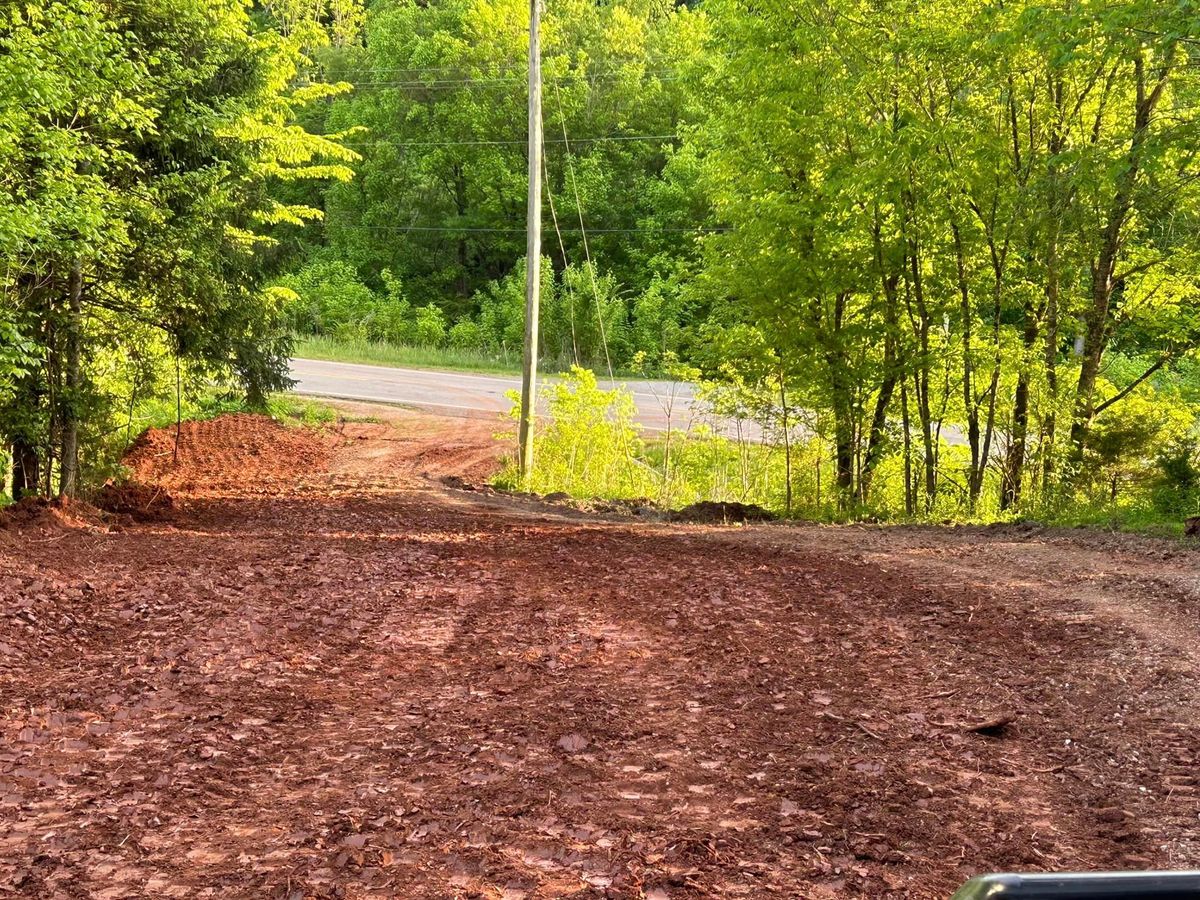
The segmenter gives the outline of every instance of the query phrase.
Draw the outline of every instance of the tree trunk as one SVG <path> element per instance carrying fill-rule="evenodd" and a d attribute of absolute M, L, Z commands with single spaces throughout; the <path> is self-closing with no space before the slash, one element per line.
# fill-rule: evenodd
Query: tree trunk
<path fill-rule="evenodd" d="M 858 492 L 859 502 L 865 505 L 868 500 L 871 484 L 876 466 L 881 458 L 886 436 L 887 416 L 900 374 L 899 355 L 897 351 L 898 297 L 899 273 L 889 270 L 884 260 L 878 208 L 873 229 L 876 265 L 881 283 L 885 305 L 884 316 L 887 331 L 885 335 L 883 373 L 869 429 L 867 447 L 859 479 Z"/>
<path fill-rule="evenodd" d="M 13 463 L 13 499 L 18 500 L 24 497 L 37 495 L 40 490 L 39 476 L 40 468 L 40 458 L 36 447 L 22 439 L 16 439 L 11 445 L 11 451 Z"/>
<path fill-rule="evenodd" d="M 972 351 L 972 334 L 973 312 L 971 308 L 969 285 L 966 272 L 965 255 L 960 230 L 956 222 L 951 222 L 951 228 L 955 250 L 957 278 L 960 297 L 960 313 L 962 320 L 962 331 L 961 340 L 963 359 L 962 393 L 967 425 L 967 432 L 970 456 L 968 476 L 968 488 L 969 506 L 973 510 L 977 502 L 979 491 L 977 484 L 982 484 L 982 478 L 977 479 L 977 474 L 981 469 L 980 436 L 978 406 L 974 394 L 974 373 Z"/>
<path fill-rule="evenodd" d="M 839 494 L 838 507 L 844 510 L 855 497 L 855 437 L 856 433 L 853 396 L 853 386 L 850 381 L 849 362 L 842 347 L 844 317 L 850 294 L 842 292 L 835 297 L 832 317 L 827 316 L 819 299 L 812 299 L 810 306 L 814 327 L 823 334 L 825 375 L 829 388 L 834 416 L 834 431 L 836 482 Z"/>
<path fill-rule="evenodd" d="M 61 454 L 59 492 L 60 499 L 73 498 L 79 493 L 79 457 L 78 450 L 80 415 L 81 372 L 80 355 L 82 336 L 82 314 L 81 310 L 82 276 L 80 265 L 77 260 L 73 265 L 68 280 L 68 315 L 65 346 L 66 364 L 63 389 L 60 399 Z"/>
<path fill-rule="evenodd" d="M 786 394 L 785 372 L 781 363 L 779 377 L 779 384 L 785 456 L 785 511 L 790 514 L 793 502 L 792 487 L 792 464 L 791 445 L 789 429 L 789 413 Z"/>
<path fill-rule="evenodd" d="M 836 482 L 839 492 L 839 507 L 846 508 L 854 492 L 854 458 L 853 425 L 850 415 L 845 407 L 839 404 L 835 411 L 835 446 Z"/>
<path fill-rule="evenodd" d="M 1075 406 L 1070 437 L 1073 478 L 1078 476 L 1093 418 L 1095 387 L 1106 342 L 1105 334 L 1115 285 L 1112 281 L 1117 247 L 1115 236 L 1111 245 L 1107 241 L 1099 262 L 1092 270 L 1091 306 L 1086 314 L 1080 373 L 1077 384 Z"/>
<path fill-rule="evenodd" d="M 1059 246 L 1063 217 L 1074 196 L 1073 188 L 1062 197 L 1058 157 L 1066 145 L 1066 137 L 1060 128 L 1064 118 L 1064 81 L 1060 76 L 1051 83 L 1051 97 L 1057 114 L 1048 145 L 1050 164 L 1049 178 L 1050 190 L 1049 229 L 1047 239 L 1043 358 L 1046 383 L 1046 395 L 1041 427 L 1040 446 L 1043 495 L 1050 487 L 1053 479 L 1058 397 L 1057 363 L 1058 359 L 1058 313 L 1061 278 L 1059 262 Z"/>
<path fill-rule="evenodd" d="M 1023 309 L 1023 324 L 1022 339 L 1024 351 L 1022 363 L 1018 369 L 1018 379 L 1015 392 L 1012 419 L 1012 433 L 1005 468 L 1004 483 L 1002 487 L 1000 509 L 1005 510 L 1016 507 L 1020 502 L 1022 491 L 1022 482 L 1027 446 L 1029 414 L 1030 377 L 1027 362 L 1037 342 L 1039 329 L 1036 311 L 1030 302 L 1025 302 Z"/>
<path fill-rule="evenodd" d="M 903 379 L 900 383 L 903 439 L 905 514 L 911 518 L 915 513 L 915 493 L 913 484 L 911 432 L 908 395 L 907 388 L 907 379 Z"/>
<path fill-rule="evenodd" d="M 1081 366 L 1076 392 L 1073 420 L 1070 435 L 1072 471 L 1070 477 L 1078 480 L 1094 414 L 1095 387 L 1109 335 L 1109 316 L 1114 295 L 1121 287 L 1116 276 L 1116 267 L 1125 236 L 1125 228 L 1133 207 L 1134 190 L 1140 175 L 1144 152 L 1155 110 L 1166 87 L 1171 67 L 1164 62 L 1154 87 L 1147 91 L 1145 60 L 1139 51 L 1134 60 L 1137 91 L 1133 130 L 1124 168 L 1119 176 L 1096 258 L 1091 271 L 1091 305 L 1086 314 Z"/>
<path fill-rule="evenodd" d="M 894 394 L 899 375 L 893 339 L 889 337 L 885 349 L 885 373 L 878 392 L 869 430 L 867 448 L 863 462 L 859 480 L 858 493 L 859 501 L 863 504 L 867 503 L 874 472 L 881 458 L 886 435 L 887 414 Z"/>
<path fill-rule="evenodd" d="M 916 235 L 915 212 L 916 201 L 910 188 L 903 191 L 905 247 L 908 261 L 908 272 L 911 297 L 916 303 L 916 314 L 914 318 L 910 302 L 909 315 L 918 345 L 918 364 L 913 374 L 915 395 L 919 422 L 922 431 L 925 505 L 926 511 L 932 508 L 937 486 L 937 462 L 934 445 L 930 397 L 930 315 L 925 296 L 920 244 Z"/>
<path fill-rule="evenodd" d="M 1060 277 L 1057 254 L 1058 228 L 1056 224 L 1048 247 L 1044 347 L 1044 364 L 1047 387 L 1040 442 L 1040 450 L 1042 458 L 1042 491 L 1049 489 L 1053 479 L 1058 393 L 1057 364 L 1058 354 L 1058 312 Z"/>
<path fill-rule="evenodd" d="M 461 232 L 457 241 L 457 262 L 459 269 L 459 273 L 457 281 L 457 290 L 459 297 L 465 299 L 470 296 L 470 287 L 468 275 L 468 265 L 469 259 L 467 233 Z M 461 220 L 468 213 L 467 185 L 460 166 L 455 166 L 454 173 L 454 199 L 457 216 Z"/>

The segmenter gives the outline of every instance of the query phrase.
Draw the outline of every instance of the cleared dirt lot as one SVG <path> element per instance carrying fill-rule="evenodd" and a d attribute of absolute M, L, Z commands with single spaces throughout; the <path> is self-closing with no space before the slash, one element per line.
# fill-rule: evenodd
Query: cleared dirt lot
<path fill-rule="evenodd" d="M 439 476 L 483 477 L 496 459 L 488 425 L 389 412 L 387 423 L 350 423 L 319 436 L 240 416 L 187 427 L 176 466 L 170 435 L 151 435 L 130 460 L 140 480 L 170 493 L 170 508 L 148 488 L 142 521 L 23 509 L 0 532 L 0 894 L 47 897 L 883 897 L 946 897 L 963 878 L 984 870 L 1200 866 L 1197 682 L 1200 623 L 1200 554 L 1171 545 L 1126 537 L 1026 530 L 671 526 L 599 519 L 440 487 Z M 1016 717 L 995 736 L 968 729 L 1000 714 Z"/>

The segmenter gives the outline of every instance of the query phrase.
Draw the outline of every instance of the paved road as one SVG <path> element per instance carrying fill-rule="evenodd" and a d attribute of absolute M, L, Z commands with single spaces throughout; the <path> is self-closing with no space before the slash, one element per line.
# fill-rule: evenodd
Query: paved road
<path fill-rule="evenodd" d="M 512 404 L 505 394 L 520 387 L 519 377 L 487 375 L 387 367 L 293 358 L 290 362 L 292 378 L 297 382 L 295 390 L 301 394 L 406 405 L 466 417 L 492 417 L 509 412 Z M 700 403 L 695 400 L 692 384 L 644 380 L 618 380 L 616 383 L 632 391 L 637 409 L 637 421 L 649 431 L 666 430 L 669 412 L 673 428 L 685 428 L 708 420 Z M 601 381 L 601 387 L 610 388 L 614 382 Z"/>
<path fill-rule="evenodd" d="M 513 404 L 504 394 L 521 387 L 518 377 L 388 367 L 292 358 L 290 365 L 296 392 L 307 395 L 396 404 L 426 409 L 449 415 L 492 418 L 508 412 Z M 731 437 L 738 433 L 733 420 L 713 418 L 695 397 L 693 386 L 687 383 L 646 380 L 600 380 L 601 387 L 622 386 L 632 391 L 637 409 L 636 421 L 648 432 L 665 432 L 669 419 L 673 428 L 682 430 L 702 424 Z M 941 437 L 951 445 L 966 445 L 965 437 L 958 427 L 947 424 L 942 428 Z M 747 440 L 761 440 L 761 430 L 755 423 L 743 422 L 741 431 Z M 554 380 L 551 375 L 542 382 Z"/>

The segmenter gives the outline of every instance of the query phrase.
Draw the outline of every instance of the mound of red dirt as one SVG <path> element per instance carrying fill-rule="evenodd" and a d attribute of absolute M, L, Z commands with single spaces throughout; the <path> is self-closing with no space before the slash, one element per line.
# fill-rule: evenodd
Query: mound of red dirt
<path fill-rule="evenodd" d="M 53 532 L 71 528 L 104 526 L 104 512 L 87 503 L 77 500 L 54 500 L 38 497 L 29 497 L 0 512 L 0 530 L 19 532 Z"/>
<path fill-rule="evenodd" d="M 105 511 L 129 516 L 140 521 L 150 521 L 164 518 L 174 507 L 174 500 L 165 488 L 131 480 L 118 484 L 108 482 L 95 497 L 95 505 Z"/>
<path fill-rule="evenodd" d="M 229 414 L 205 421 L 183 423 L 177 438 L 175 427 L 149 429 L 138 438 L 124 459 L 134 482 L 168 490 L 172 495 L 197 494 L 224 494 L 230 492 L 271 493 L 294 488 L 303 474 L 326 471 L 330 448 L 319 434 L 307 429 L 286 427 L 266 416 L 249 414 Z"/>

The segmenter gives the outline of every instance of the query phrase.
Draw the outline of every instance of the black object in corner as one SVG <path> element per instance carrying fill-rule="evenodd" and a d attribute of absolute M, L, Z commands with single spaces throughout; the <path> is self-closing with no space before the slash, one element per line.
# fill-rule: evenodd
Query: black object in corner
<path fill-rule="evenodd" d="M 954 894 L 952 900 L 984 900 L 990 898 L 1009 900 L 1200 900 L 1200 871 L 1174 872 L 1132 872 L 1037 874 L 992 874 L 972 878 Z"/>

